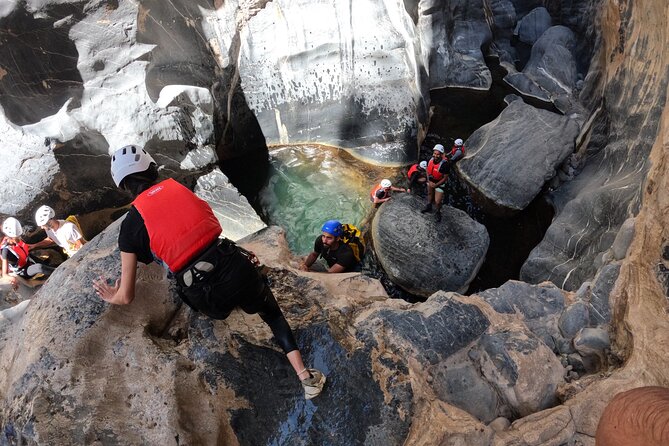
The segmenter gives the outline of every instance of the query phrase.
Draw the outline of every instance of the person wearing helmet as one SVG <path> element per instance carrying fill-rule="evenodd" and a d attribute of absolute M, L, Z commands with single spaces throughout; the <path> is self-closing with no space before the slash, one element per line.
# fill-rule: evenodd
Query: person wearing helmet
<path fill-rule="evenodd" d="M 338 273 L 354 271 L 358 265 L 358 263 L 352 250 L 341 238 L 343 234 L 343 226 L 338 220 L 328 220 L 321 227 L 322 234 L 317 237 L 314 243 L 314 249 L 305 259 L 301 267 L 302 270 L 309 271 L 312 266 L 320 256 L 325 260 L 328 266 L 327 273 Z"/>
<path fill-rule="evenodd" d="M 116 186 L 130 193 L 134 200 L 121 225 L 118 242 L 121 259 L 121 277 L 111 286 L 103 276 L 93 281 L 93 287 L 100 298 L 112 304 L 122 305 L 131 303 L 135 298 L 136 267 L 138 262 L 147 264 L 156 261 L 168 269 L 170 277 L 176 280 L 176 289 L 181 299 L 190 307 L 214 319 L 225 320 L 236 307 L 250 314 L 258 314 L 271 330 L 301 382 L 307 399 L 317 396 L 323 388 L 326 378 L 320 371 L 305 367 L 293 334 L 265 279 L 258 270 L 258 259 L 250 252 L 243 250 L 228 239 L 220 238 L 222 229 L 210 206 L 173 178 L 158 182 L 158 172 L 155 160 L 142 148 L 130 144 L 115 151 L 111 159 L 111 175 Z"/>
<path fill-rule="evenodd" d="M 436 206 L 435 218 L 437 222 L 441 221 L 441 214 L 440 210 L 442 205 L 443 195 L 445 191 L 444 187 L 447 180 L 450 167 L 448 162 L 444 157 L 444 147 L 440 144 L 435 144 L 433 151 L 433 157 L 429 160 L 426 171 L 427 173 L 428 197 L 428 203 L 421 213 L 432 212 L 433 202 Z"/>
<path fill-rule="evenodd" d="M 407 172 L 407 177 L 409 181 L 409 187 L 406 192 L 414 191 L 415 194 L 419 185 L 423 186 L 427 180 L 426 175 L 427 161 L 422 161 L 418 163 L 411 166 Z"/>
<path fill-rule="evenodd" d="M 450 152 L 446 157 L 448 161 L 452 164 L 463 158 L 465 155 L 465 148 L 463 140 L 459 138 L 455 139 L 455 140 Z"/>
<path fill-rule="evenodd" d="M 39 207 L 35 214 L 35 223 L 46 231 L 46 238 L 38 243 L 31 245 L 31 249 L 50 246 L 55 244 L 61 247 L 70 258 L 84 245 L 85 240 L 79 228 L 73 222 L 65 220 L 60 220 L 55 218 L 55 212 L 49 205 L 44 205 Z"/>
<path fill-rule="evenodd" d="M 393 191 L 406 192 L 406 189 L 392 186 L 392 182 L 388 179 L 383 179 L 380 183 L 373 188 L 370 193 L 370 199 L 374 204 L 377 208 L 384 202 L 390 200 Z"/>
<path fill-rule="evenodd" d="M 1 273 L 0 275 L 3 281 L 8 281 L 15 291 L 18 287 L 18 278 L 29 279 L 46 279 L 53 272 L 54 268 L 48 266 L 37 262 L 30 256 L 30 246 L 22 240 L 23 230 L 22 226 L 18 220 L 13 217 L 6 218 L 2 225 L 2 231 L 5 236 L 0 243 L 0 254 L 2 261 Z"/>

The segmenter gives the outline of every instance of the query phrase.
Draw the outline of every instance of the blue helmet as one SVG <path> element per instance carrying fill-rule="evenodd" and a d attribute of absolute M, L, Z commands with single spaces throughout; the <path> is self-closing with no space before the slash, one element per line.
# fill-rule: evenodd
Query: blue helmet
<path fill-rule="evenodd" d="M 323 225 L 321 229 L 323 233 L 324 232 L 328 233 L 336 237 L 340 237 L 343 233 L 342 225 L 339 221 L 335 220 L 327 220 Z"/>

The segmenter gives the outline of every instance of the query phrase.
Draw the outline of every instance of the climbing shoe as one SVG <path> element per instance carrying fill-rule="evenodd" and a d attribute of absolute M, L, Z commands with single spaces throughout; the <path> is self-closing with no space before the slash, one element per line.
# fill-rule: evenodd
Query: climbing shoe
<path fill-rule="evenodd" d="M 442 218 L 440 210 L 439 212 L 438 210 L 435 214 L 435 218 L 436 222 L 440 222 Z"/>
<path fill-rule="evenodd" d="M 320 394 L 326 381 L 326 376 L 318 370 L 314 369 L 308 369 L 310 377 L 303 379 L 301 383 L 304 389 L 305 395 L 306 400 L 312 399 Z"/>
<path fill-rule="evenodd" d="M 433 204 L 429 203 L 419 212 L 423 213 L 427 213 L 432 211 L 432 205 Z"/>

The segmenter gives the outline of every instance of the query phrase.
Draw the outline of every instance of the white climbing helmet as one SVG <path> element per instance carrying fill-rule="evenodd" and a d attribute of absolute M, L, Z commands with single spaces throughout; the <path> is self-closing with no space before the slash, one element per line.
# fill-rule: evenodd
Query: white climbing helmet
<path fill-rule="evenodd" d="M 2 232 L 7 236 L 12 238 L 19 237 L 23 234 L 23 230 L 21 224 L 17 219 L 13 217 L 8 217 L 10 218 L 5 219 L 2 225 Z"/>
<path fill-rule="evenodd" d="M 392 184 L 390 180 L 388 179 L 384 179 L 382 180 L 381 180 L 380 184 L 382 188 L 388 188 L 392 186 Z"/>
<path fill-rule="evenodd" d="M 433 151 L 437 151 L 443 154 L 445 151 L 444 146 L 440 144 L 436 144 L 433 149 Z"/>
<path fill-rule="evenodd" d="M 55 211 L 50 207 L 46 205 L 43 205 L 36 211 L 35 216 L 35 221 L 38 226 L 44 226 L 51 219 L 55 218 Z"/>
<path fill-rule="evenodd" d="M 463 140 L 459 138 L 455 140 L 454 143 L 455 146 L 459 146 L 458 147 L 463 145 Z"/>
<path fill-rule="evenodd" d="M 427 161 L 422 161 L 419 163 L 419 167 L 422 169 L 426 169 L 428 164 Z"/>
<path fill-rule="evenodd" d="M 114 182 L 118 188 L 124 178 L 130 174 L 142 172 L 148 169 L 152 163 L 156 164 L 155 160 L 142 148 L 134 145 L 127 145 L 115 151 L 111 158 L 111 174 Z"/>

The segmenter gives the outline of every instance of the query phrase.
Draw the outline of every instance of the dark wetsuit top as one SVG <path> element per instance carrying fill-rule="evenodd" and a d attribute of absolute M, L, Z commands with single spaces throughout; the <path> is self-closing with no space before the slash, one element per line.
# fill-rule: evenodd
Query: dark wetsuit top
<path fill-rule="evenodd" d="M 356 267 L 357 262 L 351 248 L 346 244 L 340 241 L 337 249 L 333 250 L 325 247 L 321 236 L 318 236 L 315 241 L 314 246 L 314 252 L 318 253 L 327 263 L 329 267 L 331 267 L 336 264 L 340 264 L 345 268 L 344 272 L 352 271 Z"/>

